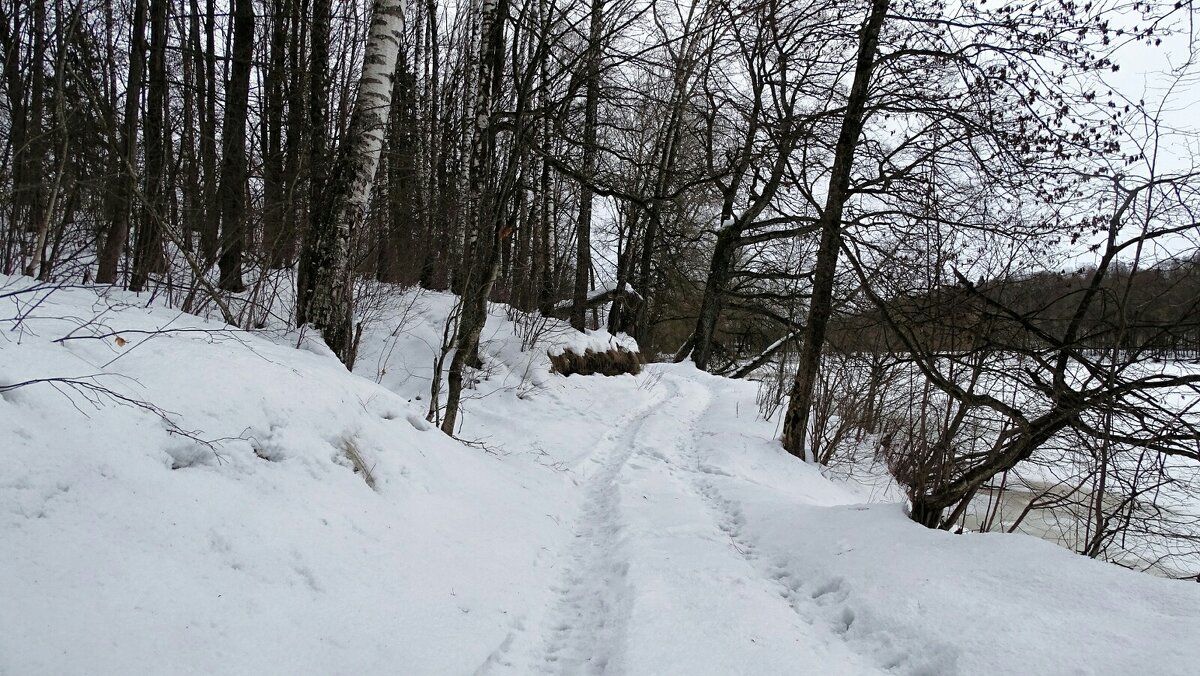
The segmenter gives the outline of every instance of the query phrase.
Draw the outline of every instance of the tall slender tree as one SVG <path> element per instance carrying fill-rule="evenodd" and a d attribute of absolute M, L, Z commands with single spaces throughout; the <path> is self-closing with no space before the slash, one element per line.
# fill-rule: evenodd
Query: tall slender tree
<path fill-rule="evenodd" d="M 583 131 L 581 142 L 581 155 L 579 207 L 576 229 L 576 264 L 570 318 L 571 325 L 577 330 L 584 330 L 591 269 L 591 236 L 594 193 L 593 189 L 598 151 L 597 136 L 603 32 L 604 0 L 592 0 L 589 16 L 589 28 L 585 61 L 585 93 Z"/>
<path fill-rule="evenodd" d="M 850 180 L 855 154 L 862 132 L 864 115 L 881 32 L 890 6 L 890 0 L 872 0 L 870 11 L 860 31 L 853 81 L 849 92 L 837 142 L 824 207 L 818 221 L 820 237 L 809 309 L 800 344 L 799 364 L 792 384 L 781 437 L 785 449 L 799 457 L 806 457 L 806 435 L 813 391 L 819 367 L 827 324 L 832 313 L 834 278 L 841 245 L 843 212 L 850 195 Z"/>
<path fill-rule="evenodd" d="M 166 221 L 167 193 L 167 129 L 168 79 L 166 57 L 168 33 L 168 14 L 169 0 L 151 0 L 149 9 L 151 32 L 145 126 L 143 131 L 145 162 L 145 170 L 141 216 L 134 239 L 133 265 L 129 287 L 132 291 L 142 291 L 152 273 L 161 272 L 165 264 L 162 248 L 162 225 Z"/>
<path fill-rule="evenodd" d="M 104 284 L 116 283 L 120 263 L 129 237 L 132 197 L 137 179 L 135 167 L 137 153 L 138 121 L 144 74 L 146 46 L 144 36 L 147 11 L 147 0 L 135 0 L 130 30 L 128 69 L 121 136 L 112 153 L 112 215 L 98 259 L 97 282 Z"/>
<path fill-rule="evenodd" d="M 222 137 L 223 145 L 219 193 L 220 211 L 220 232 L 219 285 L 221 289 L 234 292 L 243 291 L 242 264 L 246 235 L 246 185 L 248 168 L 247 151 L 247 118 L 254 35 L 254 15 L 253 0 L 234 0 L 231 64 L 229 80 L 226 89 L 226 104 Z"/>
<path fill-rule="evenodd" d="M 403 35 L 405 12 L 405 0 L 374 0 L 372 7 L 371 21 L 362 70 L 348 130 L 338 150 L 336 162 L 322 201 L 314 208 L 306 245 L 311 292 L 303 317 L 321 332 L 331 350 L 348 366 L 353 365 L 355 345 L 352 330 L 352 273 L 350 247 L 352 233 L 364 222 L 386 132 L 394 88 L 393 83 Z"/>

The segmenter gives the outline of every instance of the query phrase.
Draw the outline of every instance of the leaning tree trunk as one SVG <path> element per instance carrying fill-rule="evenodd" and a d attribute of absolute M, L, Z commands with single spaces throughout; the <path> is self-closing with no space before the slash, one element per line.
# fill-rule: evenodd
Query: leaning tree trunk
<path fill-rule="evenodd" d="M 873 0 L 870 14 L 861 31 L 854 77 L 836 146 L 825 206 L 818 221 L 821 236 L 816 260 L 810 306 L 800 346 L 799 363 L 792 386 L 782 431 L 782 443 L 788 452 L 800 458 L 806 458 L 806 434 L 814 387 L 819 367 L 827 323 L 832 313 L 833 286 L 841 242 L 843 212 L 850 195 L 850 179 L 855 152 L 863 126 L 864 113 L 881 29 L 891 0 Z"/>
<path fill-rule="evenodd" d="M 361 226 L 367 211 L 392 103 L 393 81 L 403 33 L 405 0 L 374 0 L 371 25 L 357 94 L 347 134 L 338 152 L 337 162 L 321 203 L 315 206 L 306 243 L 306 256 L 312 276 L 310 282 L 311 294 L 304 315 L 309 323 L 321 330 L 327 346 L 350 368 L 353 362 L 352 309 L 352 273 L 349 256 L 350 235 Z"/>
<path fill-rule="evenodd" d="M 691 341 L 691 355 L 696 367 L 705 370 L 709 368 L 714 346 L 714 340 L 725 292 L 733 275 L 743 233 L 768 206 L 781 186 L 796 139 L 796 134 L 792 133 L 793 116 L 790 112 L 782 122 L 784 140 L 780 147 L 768 179 L 759 189 L 757 195 L 740 215 L 734 216 L 734 201 L 742 181 L 749 171 L 750 144 L 756 133 L 753 123 L 748 131 L 741 162 L 731 173 L 732 179 L 724 190 L 724 201 L 721 215 L 722 223 L 727 223 L 718 232 L 705 289 Z M 687 350 L 681 349 L 675 360 L 680 361 L 687 356 Z"/>
<path fill-rule="evenodd" d="M 713 354 L 717 325 L 720 314 L 723 296 L 733 274 L 735 260 L 739 249 L 738 240 L 741 233 L 740 228 L 734 223 L 719 229 L 697 318 L 697 325 L 694 331 L 691 357 L 696 367 L 702 370 L 708 370 Z"/>
<path fill-rule="evenodd" d="M 494 130 L 492 126 L 493 77 L 502 64 L 503 27 L 501 5 L 505 0 L 484 0 L 480 12 L 480 46 L 474 105 L 467 199 L 467 219 L 466 266 L 463 275 L 458 328 L 454 355 L 447 373 L 447 401 L 441 428 L 449 436 L 454 433 L 463 384 L 465 367 L 477 362 L 480 336 L 487 319 L 487 301 L 499 267 L 500 234 L 496 224 L 501 222 L 493 213 L 487 195 L 493 172 Z"/>

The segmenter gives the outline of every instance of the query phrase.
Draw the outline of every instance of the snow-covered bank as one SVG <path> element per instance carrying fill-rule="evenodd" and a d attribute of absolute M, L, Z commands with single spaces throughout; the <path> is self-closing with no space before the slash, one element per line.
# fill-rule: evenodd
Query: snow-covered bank
<path fill-rule="evenodd" d="M 468 447 L 426 426 L 429 376 L 449 298 L 433 294 L 402 303 L 366 332 L 356 375 L 347 374 L 317 343 L 295 350 L 295 335 L 271 341 L 113 293 L 68 289 L 0 297 L 0 387 L 55 377 L 0 394 L 0 674 L 393 674 L 767 674 L 1192 673 L 1200 660 L 1200 585 L 1156 579 L 1087 560 L 1026 536 L 954 535 L 923 530 L 903 518 L 898 505 L 868 505 L 855 485 L 840 485 L 781 453 L 771 425 L 755 419 L 754 386 L 707 376 L 685 366 L 653 365 L 639 377 L 561 378 L 546 374 L 544 351 L 520 351 L 524 328 L 497 309 L 483 338 L 486 376 L 466 403 L 462 437 L 480 443 Z M 376 482 L 373 491 L 345 454 L 351 442 Z M 31 282 L 0 278 L 1 296 Z"/>
<path fill-rule="evenodd" d="M 170 310 L 123 305 L 136 299 L 119 293 L 100 298 L 88 289 L 6 298 L 1 317 L 32 309 L 24 321 L 5 321 L 0 346 L 0 382 L 6 385 L 45 377 L 71 380 L 33 384 L 4 392 L 0 404 L 0 543 L 0 674 L 244 673 L 394 673 L 402 664 L 423 673 L 459 673 L 473 669 L 502 638 L 507 616 L 544 577 L 543 547 L 556 541 L 558 531 L 545 505 L 569 500 L 563 475 L 465 447 L 428 428 L 419 409 L 380 386 L 350 375 L 329 356 L 278 345 Z M 352 441 L 376 480 L 373 492 L 344 456 L 345 443 Z M 155 405 L 162 415 L 114 400 L 118 396 Z M 53 342 L 61 337 L 111 334 L 107 337 Z M 169 426 L 213 443 L 211 447 L 170 430 Z"/>

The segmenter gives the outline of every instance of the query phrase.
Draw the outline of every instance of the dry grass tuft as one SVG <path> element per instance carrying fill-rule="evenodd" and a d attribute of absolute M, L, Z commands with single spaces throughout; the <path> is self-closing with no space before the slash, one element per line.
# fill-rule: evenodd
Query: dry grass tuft
<path fill-rule="evenodd" d="M 640 353 L 616 347 L 599 353 L 588 349 L 582 355 L 568 351 L 556 356 L 551 354 L 552 372 L 568 376 L 573 374 L 586 375 L 598 374 L 608 376 L 627 374 L 636 375 L 641 371 L 643 359 Z"/>
<path fill-rule="evenodd" d="M 376 490 L 376 480 L 372 472 L 371 467 L 367 465 L 355 443 L 354 439 L 351 437 L 343 440 L 342 449 L 344 454 L 350 461 L 356 474 L 360 474 L 370 489 Z"/>

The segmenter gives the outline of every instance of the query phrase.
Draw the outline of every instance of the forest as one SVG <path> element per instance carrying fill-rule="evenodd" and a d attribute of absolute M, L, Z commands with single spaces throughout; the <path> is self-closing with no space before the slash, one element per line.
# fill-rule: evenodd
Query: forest
<path fill-rule="evenodd" d="M 465 391 L 477 383 L 489 303 L 635 339 L 642 361 L 692 362 L 698 370 L 759 382 L 761 416 L 777 418 L 779 443 L 800 462 L 852 464 L 866 444 L 904 491 L 912 519 L 931 528 L 988 530 L 998 519 L 1002 493 L 1024 480 L 1030 509 L 1069 509 L 1077 552 L 1140 567 L 1178 559 L 1168 576 L 1196 576 L 1200 516 L 1178 507 L 1198 499 L 1192 473 L 1200 457 L 1200 170 L 1196 129 L 1178 121 L 1197 96 L 1193 2 L 1037 0 L 477 0 L 0 0 L 0 273 L 37 279 L 42 288 L 112 287 L 250 331 L 274 324 L 313 330 L 353 370 L 365 326 L 385 295 L 415 288 L 454 293 L 436 361 L 428 419 L 454 436 Z M 1154 81 L 1122 78 L 1155 58 L 1171 63 Z"/>

